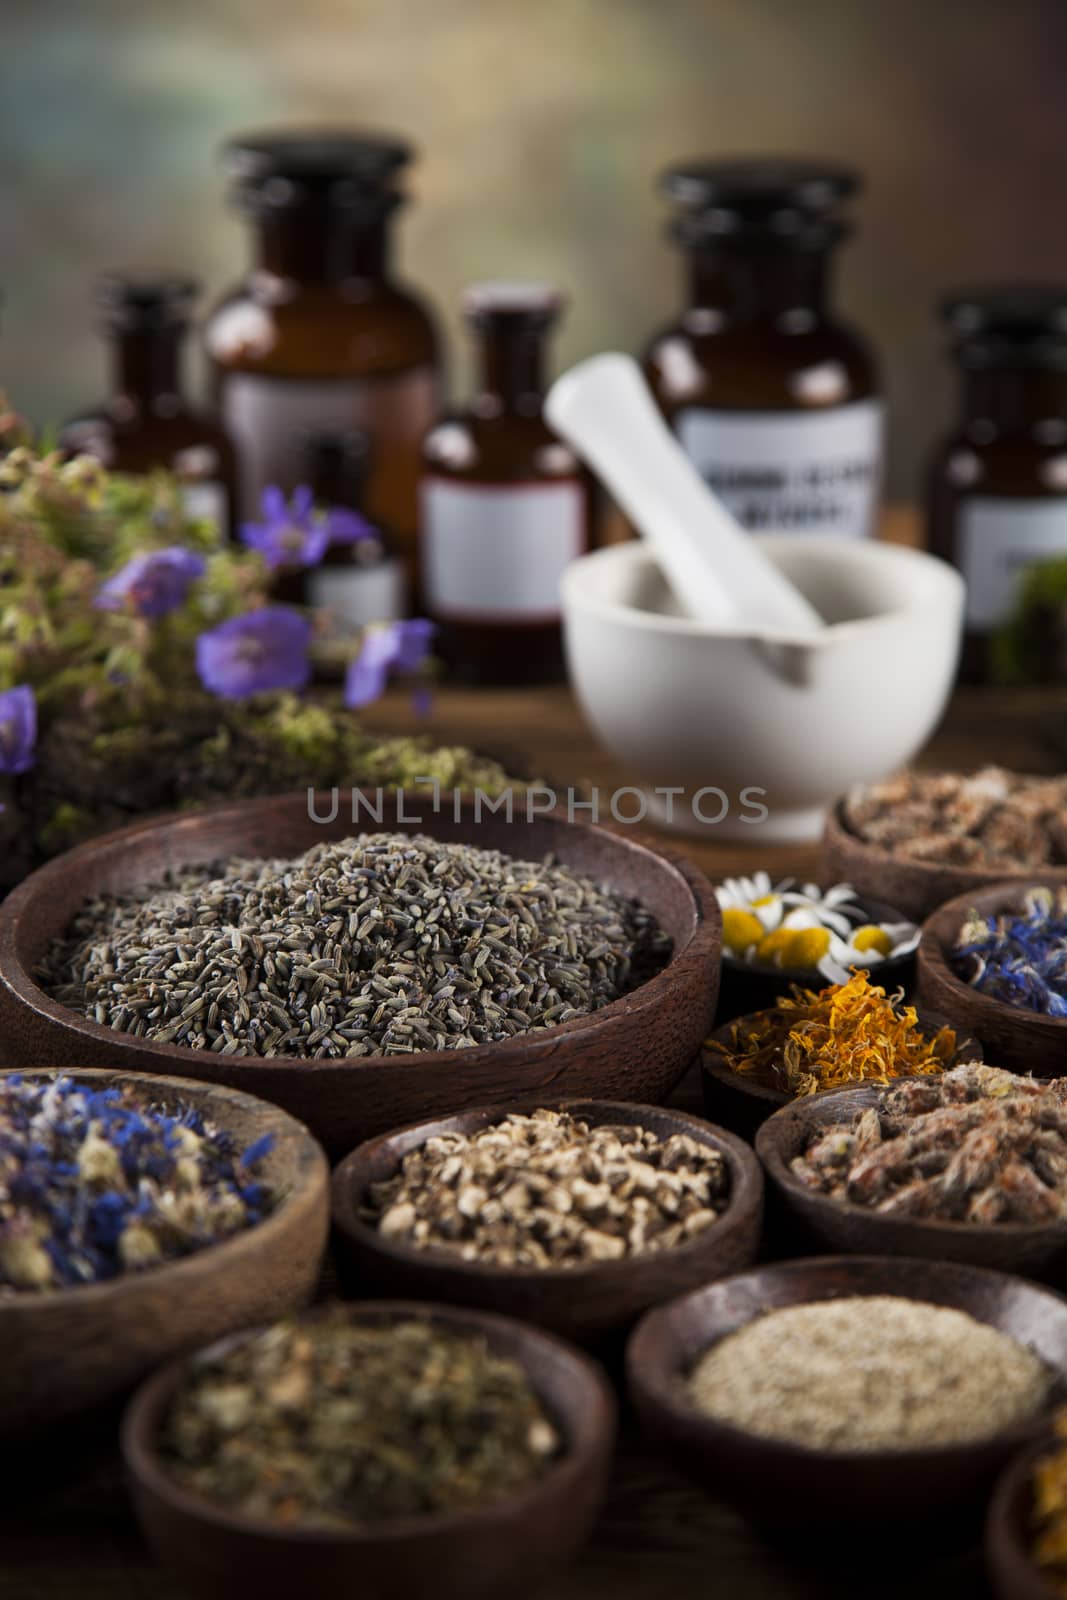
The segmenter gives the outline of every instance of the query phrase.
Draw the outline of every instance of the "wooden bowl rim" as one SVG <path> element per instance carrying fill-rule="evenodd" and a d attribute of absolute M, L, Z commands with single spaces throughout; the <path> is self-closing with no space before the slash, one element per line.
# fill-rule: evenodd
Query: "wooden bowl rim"
<path fill-rule="evenodd" d="M 225 1272 L 239 1270 L 245 1258 L 254 1259 L 265 1249 L 271 1250 L 278 1235 L 289 1228 L 293 1207 L 328 1199 L 330 1167 L 324 1150 L 304 1124 L 281 1108 L 243 1090 L 161 1074 L 103 1068 L 34 1068 L 0 1068 L 0 1078 L 70 1078 L 107 1084 L 130 1083 L 147 1097 L 158 1097 L 161 1087 L 199 1105 L 207 1099 L 233 1107 L 240 1106 L 259 1118 L 266 1109 L 282 1126 L 283 1133 L 293 1140 L 294 1163 L 308 1165 L 299 1182 L 285 1192 L 274 1209 L 256 1225 L 185 1256 L 164 1261 L 144 1271 L 128 1272 L 112 1280 L 41 1291 L 16 1291 L 0 1294 L 0 1321 L 18 1316 L 26 1320 L 73 1308 L 106 1309 L 132 1293 L 164 1282 L 177 1297 L 188 1280 L 203 1273 L 206 1266 Z"/>
<path fill-rule="evenodd" d="M 910 923 L 916 930 L 916 943 L 908 950 L 885 957 L 869 971 L 873 980 L 888 968 L 893 969 L 900 967 L 915 957 L 921 924 L 908 917 L 898 907 L 854 890 L 859 908 L 874 914 L 880 922 L 896 921 Z M 797 984 L 802 987 L 812 988 L 823 975 L 807 970 L 774 965 L 763 965 L 740 959 L 727 949 L 724 943 L 722 954 L 723 966 L 736 973 L 750 975 L 756 978 L 771 978 Z"/>
<path fill-rule="evenodd" d="M 792 1101 L 768 1118 L 756 1133 L 755 1148 L 767 1178 L 780 1190 L 803 1199 L 826 1215 L 844 1215 L 863 1220 L 875 1228 L 904 1226 L 931 1239 L 953 1240 L 963 1238 L 1016 1241 L 1022 1243 L 1054 1242 L 1062 1238 L 1067 1244 L 1067 1218 L 1039 1224 L 1012 1222 L 982 1224 L 955 1220 L 888 1216 L 851 1201 L 839 1200 L 809 1188 L 787 1166 L 782 1149 L 785 1131 L 793 1121 L 803 1116 L 805 1108 L 815 1102 L 826 1106 L 832 1099 L 856 1099 L 856 1109 L 865 1109 L 886 1086 L 858 1084 L 847 1088 L 825 1090 L 815 1095 Z M 861 1095 L 866 1104 L 860 1105 Z"/>
<path fill-rule="evenodd" d="M 536 821 L 610 840 L 612 847 L 636 852 L 662 874 L 670 874 L 685 891 L 694 926 L 684 945 L 675 946 L 666 965 L 642 984 L 587 1015 L 469 1048 L 357 1057 L 313 1058 L 250 1055 L 226 1057 L 231 1068 L 244 1063 L 260 1071 L 291 1072 L 367 1071 L 388 1062 L 391 1073 L 426 1068 L 446 1070 L 461 1055 L 472 1067 L 500 1061 L 503 1054 L 526 1058 L 531 1051 L 553 1052 L 561 1043 L 589 1029 L 653 1010 L 672 997 L 680 979 L 702 977 L 705 964 L 721 955 L 721 918 L 711 882 L 681 853 L 632 829 L 570 820 L 561 807 L 538 815 Z M 120 858 L 147 834 L 172 832 L 177 838 L 214 820 L 218 824 L 275 810 L 282 801 L 307 803 L 305 793 L 267 796 L 148 818 L 91 839 L 52 859 L 27 876 L 0 904 L 0 979 L 23 1006 L 67 1031 L 118 1048 L 137 1048 L 179 1068 L 181 1064 L 206 1063 L 213 1053 L 116 1031 L 59 1003 L 39 985 L 18 954 L 22 918 L 28 907 L 65 880 L 81 862 Z M 389 832 L 388 825 L 376 826 L 371 818 L 352 832 Z M 471 803 L 464 803 L 464 821 L 472 811 Z M 198 858 L 191 854 L 182 864 L 193 865 Z"/>
<path fill-rule="evenodd" d="M 1051 1584 L 1018 1539 L 1013 1524 L 1012 1509 L 1017 1496 L 1026 1495 L 1032 1499 L 1029 1480 L 1035 1465 L 1053 1449 L 1064 1444 L 1051 1430 L 1047 1430 L 1013 1456 L 997 1478 L 986 1514 L 984 1542 L 988 1560 L 994 1548 L 1005 1551 L 1012 1561 L 1025 1568 L 1037 1593 L 1039 1588 L 1051 1600 L 1058 1600 L 1061 1592 Z"/>
<path fill-rule="evenodd" d="M 1052 873 L 1057 884 L 1067 883 L 1067 863 L 1035 868 L 982 868 L 915 860 L 871 843 L 853 830 L 846 821 L 844 811 L 847 797 L 841 796 L 829 810 L 823 837 L 823 846 L 842 841 L 857 854 L 862 854 L 869 864 L 891 864 L 912 875 L 919 882 L 926 882 L 933 886 L 940 877 L 949 874 L 973 882 L 975 889 L 994 886 L 1002 882 L 1021 882 L 1032 876 Z M 931 777 L 943 774 L 924 771 L 923 776 Z M 943 775 L 959 775 L 947 772 Z M 1020 776 L 1041 776 L 1025 774 Z"/>
<path fill-rule="evenodd" d="M 717 1055 L 724 1055 L 730 1034 L 735 1027 L 754 1022 L 777 1009 L 772 1006 L 734 1018 L 713 1031 L 705 1041 L 700 1053 L 700 1070 L 717 1082 L 752 1099 L 784 1108 L 828 1094 L 845 1092 L 844 1088 L 835 1087 L 818 1091 L 814 1095 L 798 1097 L 776 1087 L 756 1082 L 713 1059 Z M 934 1024 L 936 1032 L 944 1026 L 950 1026 L 959 1034 L 960 1030 L 942 1013 L 923 1006 L 916 1006 L 917 1017 L 924 1026 Z M 959 1048 L 977 1050 L 978 1054 L 956 1063 L 960 1065 L 982 1061 L 982 1047 L 969 1032 Z M 906 1078 L 918 1074 L 904 1074 L 887 1085 L 873 1085 L 861 1079 L 848 1087 L 890 1087 Z"/>
<path fill-rule="evenodd" d="M 1035 873 L 1016 879 L 1003 879 L 992 882 L 978 891 L 958 895 L 940 905 L 924 921 L 919 946 L 920 970 L 925 966 L 958 995 L 961 1003 L 973 1006 L 981 1027 L 981 1019 L 1012 1018 L 1023 1028 L 1062 1037 L 1067 1036 L 1067 1017 L 1061 1018 L 1010 1005 L 975 988 L 957 976 L 949 962 L 948 953 L 969 911 L 1015 910 L 1020 897 L 1037 889 L 1047 888 L 1055 891 L 1063 888 L 1063 882 Z"/>
<path fill-rule="evenodd" d="M 567 1436 L 566 1449 L 543 1476 L 521 1491 L 463 1510 L 384 1519 L 339 1529 L 299 1525 L 284 1527 L 226 1508 L 183 1487 L 162 1468 L 154 1442 L 162 1412 L 188 1367 L 266 1332 L 263 1326 L 235 1332 L 192 1354 L 175 1359 L 146 1379 L 129 1400 L 121 1422 L 120 1443 L 124 1463 L 133 1480 L 185 1515 L 238 1534 L 284 1544 L 357 1548 L 402 1538 L 415 1539 L 443 1533 L 465 1533 L 473 1537 L 499 1524 L 534 1514 L 545 1495 L 565 1484 L 576 1484 L 596 1467 L 602 1450 L 610 1456 L 617 1425 L 616 1399 L 600 1366 L 570 1343 L 540 1328 L 494 1313 L 437 1303 L 402 1300 L 374 1300 L 361 1302 L 333 1301 L 301 1313 L 296 1321 L 315 1321 L 342 1306 L 349 1320 L 389 1324 L 415 1319 L 447 1324 L 469 1334 L 497 1337 L 500 1351 L 522 1366 L 546 1410 Z M 536 1345 L 550 1354 L 556 1367 L 565 1364 L 582 1390 L 581 1402 L 564 1412 L 555 1397 L 532 1379 L 525 1356 Z"/>
<path fill-rule="evenodd" d="M 410 1267 L 429 1269 L 461 1278 L 515 1287 L 533 1282 L 561 1285 L 619 1285 L 636 1278 L 647 1265 L 695 1261 L 717 1253 L 711 1246 L 746 1229 L 763 1202 L 763 1172 L 751 1146 L 734 1134 L 695 1115 L 670 1108 L 584 1097 L 553 1100 L 508 1101 L 443 1118 L 416 1121 L 364 1142 L 342 1160 L 332 1174 L 331 1195 L 333 1222 L 344 1236 L 370 1252 Z M 437 1133 L 470 1131 L 475 1124 L 489 1126 L 515 1112 L 529 1113 L 532 1109 L 583 1112 L 598 1122 L 623 1122 L 644 1127 L 650 1114 L 676 1124 L 675 1130 L 714 1148 L 725 1158 L 730 1176 L 729 1204 L 712 1225 L 694 1238 L 672 1248 L 626 1258 L 565 1267 L 501 1266 L 487 1261 L 465 1260 L 442 1248 L 422 1248 L 383 1239 L 379 1231 L 359 1218 L 355 1202 L 356 1186 L 366 1187 L 366 1168 L 383 1147 L 417 1134 L 423 1135 L 409 1147 L 414 1150 Z"/>
<path fill-rule="evenodd" d="M 1036 1430 L 1047 1423 L 1052 1398 L 1037 1412 L 989 1435 L 960 1443 L 901 1448 L 828 1450 L 760 1434 L 708 1415 L 679 1398 L 679 1368 L 649 1357 L 647 1346 L 660 1327 L 668 1328 L 684 1307 L 741 1279 L 770 1275 L 801 1278 L 814 1269 L 856 1266 L 899 1274 L 910 1272 L 929 1281 L 930 1274 L 957 1273 L 1010 1285 L 1047 1300 L 1050 1310 L 1067 1317 L 1067 1302 L 1056 1292 L 1010 1274 L 960 1263 L 892 1256 L 845 1254 L 796 1258 L 757 1266 L 719 1280 L 647 1312 L 632 1335 L 626 1353 L 628 1382 L 646 1395 L 658 1409 L 688 1428 L 698 1427 L 707 1439 L 720 1442 L 724 1459 L 736 1448 L 764 1448 L 794 1467 L 839 1463 L 861 1469 L 888 1463 L 898 1466 L 941 1463 L 946 1474 L 976 1450 L 1016 1442 L 1021 1447 L 1030 1443 Z M 894 1284 L 855 1290 L 856 1295 L 886 1295 L 920 1301 L 926 1299 L 921 1282 L 906 1290 Z M 844 1297 L 831 1292 L 798 1296 L 789 1306 Z M 1067 1361 L 1061 1369 L 1052 1368 L 1052 1388 L 1067 1389 Z M 712 1337 L 700 1353 L 707 1353 L 725 1334 Z M 990 1328 L 998 1326 L 969 1311 L 970 1315 Z M 757 1309 L 742 1328 L 764 1314 Z"/>

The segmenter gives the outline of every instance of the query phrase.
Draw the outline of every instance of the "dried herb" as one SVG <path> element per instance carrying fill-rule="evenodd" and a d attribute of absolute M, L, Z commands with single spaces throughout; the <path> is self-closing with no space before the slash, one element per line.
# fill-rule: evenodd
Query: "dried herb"
<path fill-rule="evenodd" d="M 923 1032 L 915 1008 L 902 1004 L 902 992 L 888 997 L 884 989 L 871 983 L 866 973 L 858 971 L 845 984 L 830 986 L 818 992 L 793 986 L 790 996 L 779 997 L 774 1008 L 733 1024 L 729 1046 L 714 1045 L 728 1069 L 798 1097 L 857 1082 L 884 1083 L 905 1075 L 939 1073 L 951 1065 L 957 1052 L 957 1036 L 951 1027 L 941 1027 L 932 1037 Z"/>
<path fill-rule="evenodd" d="M 687 1242 L 714 1224 L 728 1202 L 728 1169 L 719 1152 L 681 1133 L 662 1140 L 649 1130 L 633 1125 L 592 1125 L 567 1113 L 540 1110 L 531 1115 L 513 1115 L 473 1134 L 443 1133 L 406 1155 L 395 1178 L 372 1187 L 365 1216 L 390 1240 L 454 1252 L 465 1259 L 536 1268 L 580 1266 L 668 1249 Z"/>
<path fill-rule="evenodd" d="M 274 1143 L 268 1134 L 241 1152 L 229 1134 L 206 1121 L 194 1107 L 169 1112 L 140 1100 L 129 1087 L 94 1090 L 64 1077 L 45 1082 L 12 1075 L 0 1078 L 0 1290 L 46 1290 L 103 1281 L 193 1253 L 258 1223 L 272 1209 L 273 1195 L 254 1175 Z"/>
<path fill-rule="evenodd" d="M 851 885 L 839 883 L 823 891 L 813 884 L 798 885 L 791 878 L 774 885 L 768 873 L 759 871 L 752 877 L 728 878 L 715 890 L 722 913 L 725 950 L 735 959 L 759 967 L 807 972 L 843 984 L 854 967 L 871 968 L 885 959 L 906 954 L 917 946 L 920 930 L 911 922 L 870 923 Z"/>
<path fill-rule="evenodd" d="M 1067 777 L 1025 777 L 1000 768 L 989 767 L 970 775 L 907 772 L 889 780 L 853 790 L 844 803 L 844 818 L 850 830 L 864 840 L 905 859 L 978 869 L 1014 869 L 1067 862 Z"/>
<path fill-rule="evenodd" d="M 1032 889 L 1026 896 L 1022 914 L 985 915 L 973 910 L 960 930 L 953 962 L 955 972 L 978 991 L 1005 1004 L 1055 1017 L 1067 1017 L 1067 890 Z"/>
<path fill-rule="evenodd" d="M 937 1078 L 902 1083 L 882 1093 L 876 1106 L 819 1134 L 792 1164 L 793 1174 L 820 1193 L 887 1214 L 956 1222 L 1040 1224 L 1060 1218 L 1067 1212 L 1067 1078 L 1038 1082 L 983 1064 L 961 1066 Z"/>
<path fill-rule="evenodd" d="M 562 1451 L 561 1438 L 520 1364 L 493 1354 L 482 1340 L 418 1319 L 382 1326 L 359 1321 L 339 1306 L 323 1315 L 283 1322 L 191 1366 L 163 1422 L 158 1448 L 166 1468 L 183 1487 L 229 1509 L 275 1524 L 341 1528 L 369 1521 L 459 1511 L 497 1500 L 538 1480 Z"/>
<path fill-rule="evenodd" d="M 290 861 L 232 861 L 183 873 L 173 885 L 153 885 L 133 896 L 103 897 L 82 909 L 67 939 L 56 944 L 38 974 L 60 1002 L 117 1031 L 230 1055 L 349 1057 L 468 1047 L 588 1014 L 640 983 L 663 964 L 671 945 L 648 911 L 560 865 L 517 861 L 498 852 L 416 836 L 379 833 L 319 844 Z"/>
<path fill-rule="evenodd" d="M 704 1413 L 755 1434 L 831 1451 L 912 1449 L 986 1439 L 1037 1413 L 1047 1401 L 1052 1376 L 1037 1355 L 1010 1336 L 958 1310 L 895 1296 L 853 1296 L 772 1310 L 715 1344 L 698 1362 L 687 1383 L 691 1400 Z"/>
<path fill-rule="evenodd" d="M 1058 1444 L 1034 1466 L 1031 1481 L 1033 1500 L 1031 1556 L 1054 1593 L 1067 1597 L 1067 1409 L 1061 1409 L 1053 1421 Z"/>

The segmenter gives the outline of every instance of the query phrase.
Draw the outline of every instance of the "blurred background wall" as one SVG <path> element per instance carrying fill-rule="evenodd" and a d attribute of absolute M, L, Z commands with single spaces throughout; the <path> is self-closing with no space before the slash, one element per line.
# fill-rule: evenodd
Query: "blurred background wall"
<path fill-rule="evenodd" d="M 606 346 L 637 349 L 680 300 L 681 266 L 662 238 L 664 211 L 653 190 L 654 175 L 672 158 L 701 154 L 787 152 L 848 159 L 865 169 L 869 187 L 858 209 L 860 232 L 841 254 L 839 303 L 876 339 L 886 368 L 892 409 L 891 493 L 912 496 L 925 449 L 946 414 L 950 393 L 931 305 L 947 285 L 1010 276 L 1067 280 L 1067 4 L 1062 0 L 298 0 L 0 0 L 0 287 L 0 387 L 37 422 L 55 422 L 102 391 L 103 365 L 91 324 L 89 285 L 95 271 L 123 265 L 192 270 L 214 295 L 240 271 L 246 255 L 242 224 L 225 209 L 215 152 L 226 133 L 258 124 L 340 120 L 408 132 L 423 149 L 408 213 L 400 225 L 402 263 L 447 316 L 457 390 L 467 371 L 453 310 L 459 286 L 476 275 L 545 275 L 567 286 L 573 303 L 557 352 L 559 366 Z"/>

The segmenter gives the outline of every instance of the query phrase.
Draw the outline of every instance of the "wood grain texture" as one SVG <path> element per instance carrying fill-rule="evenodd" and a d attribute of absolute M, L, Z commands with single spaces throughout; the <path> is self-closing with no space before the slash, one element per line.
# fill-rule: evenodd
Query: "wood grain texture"
<path fill-rule="evenodd" d="M 387 1240 L 360 1216 L 369 1186 L 394 1177 L 404 1156 L 441 1132 L 476 1132 L 497 1122 L 512 1111 L 537 1109 L 537 1103 L 499 1106 L 405 1129 L 363 1145 L 336 1168 L 332 1185 L 332 1206 L 341 1260 L 347 1266 L 347 1279 L 359 1292 L 432 1300 L 498 1311 L 587 1344 L 629 1328 L 644 1311 L 690 1289 L 747 1266 L 755 1260 L 760 1238 L 763 1203 L 763 1176 L 751 1150 L 732 1134 L 678 1111 L 634 1104 L 567 1100 L 551 1108 L 568 1111 L 595 1126 L 608 1123 L 642 1126 L 663 1140 L 681 1133 L 720 1152 L 729 1170 L 729 1206 L 716 1222 L 683 1248 L 568 1269 L 506 1268 Z"/>
<path fill-rule="evenodd" d="M 1045 1360 L 1063 1383 L 1067 1380 L 1067 1304 L 1057 1295 L 1007 1276 L 957 1264 L 871 1256 L 853 1256 L 778 1263 L 727 1279 L 648 1314 L 632 1336 L 626 1356 L 629 1389 L 648 1436 L 703 1487 L 759 1520 L 806 1531 L 843 1524 L 867 1528 L 953 1514 L 980 1501 L 1009 1457 L 1047 1424 L 1044 1414 L 986 1439 L 963 1444 L 892 1451 L 830 1451 L 757 1436 L 698 1412 L 686 1399 L 679 1383 L 705 1349 L 770 1310 L 849 1295 L 897 1295 L 961 1310 L 1023 1342 Z"/>
<path fill-rule="evenodd" d="M 101 1065 L 141 1072 L 164 1072 L 233 1087 L 276 1102 L 308 1125 L 333 1157 L 345 1154 L 364 1139 L 420 1118 L 451 1113 L 520 1096 L 589 1095 L 654 1102 L 665 1097 L 692 1060 L 712 1022 L 718 985 L 721 921 L 713 890 L 700 873 L 668 847 L 650 845 L 630 830 L 609 831 L 559 817 L 476 816 L 469 806 L 457 823 L 450 806 L 435 815 L 428 794 L 422 812 L 386 796 L 383 822 L 352 823 L 351 808 L 342 803 L 329 825 L 311 820 L 306 793 L 248 801 L 136 824 L 74 849 L 31 875 L 0 906 L 0 1026 L 12 1064 Z M 661 974 L 588 1017 L 465 1050 L 329 1061 L 218 1055 L 114 1032 L 57 1003 L 42 991 L 31 974 L 51 942 L 66 930 L 78 908 L 93 894 L 121 892 L 161 877 L 164 872 L 235 855 L 291 856 L 320 842 L 379 827 L 497 849 L 523 860 L 548 856 L 645 904 L 674 942 L 674 955 Z M 328 796 L 315 810 L 327 814 Z"/>
<path fill-rule="evenodd" d="M 229 1333 L 281 1315 L 308 1302 L 318 1281 L 328 1230 L 328 1167 L 323 1153 L 304 1127 L 275 1107 L 233 1091 L 169 1077 L 134 1077 L 123 1071 L 120 1081 L 133 1084 L 146 1100 L 170 1109 L 192 1105 L 244 1146 L 270 1132 L 277 1142 L 262 1167 L 263 1180 L 284 1196 L 275 1211 L 257 1226 L 196 1254 L 102 1284 L 39 1294 L 0 1295 L 0 1433 L 20 1435 L 101 1403 L 126 1390 L 163 1361 Z M 110 1086 L 119 1075 L 110 1072 L 75 1070 L 71 1076 L 98 1089 Z"/>
<path fill-rule="evenodd" d="M 184 1364 L 175 1362 L 147 1381 L 128 1407 L 122 1430 L 123 1454 L 132 1479 L 134 1500 L 146 1537 L 163 1560 L 204 1600 L 233 1600 L 236 1574 L 241 1587 L 259 1600 L 291 1600 L 294 1593 L 310 1600 L 349 1600 L 353 1593 L 374 1600 L 497 1600 L 500 1595 L 525 1596 L 568 1560 L 586 1538 L 604 1495 L 615 1434 L 615 1402 L 600 1368 L 561 1341 L 507 1319 L 466 1309 L 384 1301 L 347 1308 L 351 1321 L 389 1327 L 417 1315 L 448 1330 L 480 1337 L 493 1352 L 522 1366 L 565 1440 L 564 1453 L 540 1481 L 524 1491 L 471 1511 L 383 1522 L 351 1530 L 286 1530 L 219 1508 L 185 1491 L 161 1468 L 155 1446 L 161 1420 L 182 1376 Z"/>
<path fill-rule="evenodd" d="M 1032 1226 L 1015 1223 L 984 1225 L 887 1216 L 866 1207 L 839 1201 L 810 1189 L 791 1172 L 791 1162 L 830 1124 L 846 1122 L 878 1101 L 879 1088 L 860 1086 L 850 1089 L 826 1092 L 790 1103 L 766 1121 L 756 1135 L 756 1148 L 769 1184 L 768 1210 L 779 1238 L 788 1248 L 799 1251 L 887 1255 L 949 1261 L 1014 1273 L 1062 1288 L 1067 1286 L 1067 1221 Z"/>
<path fill-rule="evenodd" d="M 1067 1019 L 1051 1017 L 1005 1003 L 985 995 L 955 975 L 950 964 L 962 923 L 973 909 L 986 916 L 1021 910 L 1027 889 L 1038 886 L 1065 887 L 1059 880 L 1039 872 L 1021 882 L 1005 881 L 980 891 L 968 891 L 940 907 L 925 922 L 919 947 L 918 986 L 923 1003 L 944 1013 L 959 1027 L 974 1033 L 981 1041 L 990 1064 L 1041 1077 L 1067 1076 Z"/>
<path fill-rule="evenodd" d="M 860 893 L 878 893 L 899 907 L 908 918 L 921 922 L 945 902 L 968 893 L 977 892 L 1007 880 L 1021 884 L 1037 877 L 1067 888 L 1067 867 L 1028 869 L 1012 873 L 1001 869 L 973 869 L 909 860 L 858 838 L 846 825 L 840 803 L 829 812 L 822 847 L 823 876 L 826 882 L 849 881 Z"/>
<path fill-rule="evenodd" d="M 993 1590 L 998 1600 L 1058 1600 L 1061 1591 L 1054 1587 L 1035 1565 L 1030 1556 L 1033 1497 L 1031 1486 L 1032 1472 L 1040 1459 L 1062 1443 L 1049 1434 L 1015 1457 L 998 1479 L 986 1520 L 985 1547 Z"/>

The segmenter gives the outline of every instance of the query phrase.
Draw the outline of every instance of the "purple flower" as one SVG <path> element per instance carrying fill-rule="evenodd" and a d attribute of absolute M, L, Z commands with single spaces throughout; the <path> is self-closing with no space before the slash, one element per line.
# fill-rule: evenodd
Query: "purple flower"
<path fill-rule="evenodd" d="M 271 485 L 264 489 L 261 502 L 262 522 L 243 524 L 239 535 L 245 544 L 259 551 L 271 570 L 286 567 L 311 567 L 320 563 L 330 542 L 327 522 L 315 516 L 311 489 L 305 485 L 297 488 L 288 503 L 280 487 Z"/>
<path fill-rule="evenodd" d="M 350 545 L 368 539 L 380 539 L 380 530 L 359 512 L 345 507 L 332 507 L 327 510 L 324 523 L 329 543 Z"/>
<path fill-rule="evenodd" d="M 98 609 L 119 610 L 128 607 L 141 617 L 157 619 L 178 608 L 184 603 L 191 583 L 205 574 L 207 564 L 202 556 L 181 546 L 172 547 L 135 556 L 102 585 L 94 603 Z"/>
<path fill-rule="evenodd" d="M 390 670 L 411 674 L 422 666 L 429 653 L 436 626 L 430 620 L 417 618 L 392 622 L 370 629 L 364 639 L 359 653 L 349 666 L 345 686 L 345 703 L 349 708 L 357 709 L 380 697 L 384 691 Z"/>
<path fill-rule="evenodd" d="M 34 765 L 37 734 L 37 714 L 34 690 L 28 685 L 24 684 L 0 693 L 0 774 L 15 775 L 25 773 Z"/>
<path fill-rule="evenodd" d="M 229 699 L 240 699 L 256 693 L 285 689 L 302 689 L 309 680 L 311 670 L 308 655 L 311 633 L 310 623 L 289 607 L 268 607 L 235 617 L 200 635 L 196 642 L 196 666 L 202 685 L 211 692 Z"/>

